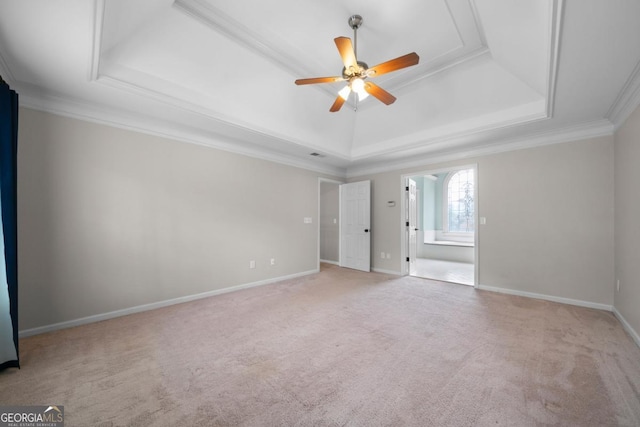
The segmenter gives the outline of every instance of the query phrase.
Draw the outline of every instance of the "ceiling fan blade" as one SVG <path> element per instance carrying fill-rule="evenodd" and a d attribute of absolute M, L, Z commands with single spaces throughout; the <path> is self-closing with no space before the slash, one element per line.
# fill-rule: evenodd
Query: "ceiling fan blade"
<path fill-rule="evenodd" d="M 335 76 L 333 77 L 323 77 L 313 78 L 299 79 L 295 81 L 295 84 L 298 85 L 314 84 L 321 83 L 329 83 L 338 81 L 342 81 L 345 79 L 342 77 Z"/>
<path fill-rule="evenodd" d="M 383 89 L 375 84 L 371 82 L 365 82 L 364 88 L 366 92 L 373 96 L 385 104 L 389 105 L 395 102 L 396 98 L 388 92 Z"/>
<path fill-rule="evenodd" d="M 418 64 L 419 60 L 419 56 L 414 52 L 408 54 L 377 65 L 368 69 L 366 74 L 370 77 L 375 77 L 394 71 L 411 66 Z"/>
<path fill-rule="evenodd" d="M 354 69 L 358 69 L 357 61 L 354 49 L 352 43 L 351 39 L 347 37 L 338 37 L 334 39 L 334 40 L 337 47 L 341 56 L 343 63 L 346 69 L 353 67 Z"/>
<path fill-rule="evenodd" d="M 345 99 L 340 96 L 338 96 L 335 101 L 331 108 L 330 107 L 330 112 L 336 112 L 340 110 L 342 106 L 345 102 Z"/>

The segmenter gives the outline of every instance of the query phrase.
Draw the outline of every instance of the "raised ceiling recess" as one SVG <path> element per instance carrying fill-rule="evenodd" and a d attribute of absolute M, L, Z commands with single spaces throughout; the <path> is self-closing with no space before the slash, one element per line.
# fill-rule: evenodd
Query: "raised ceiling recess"
<path fill-rule="evenodd" d="M 640 3 L 606 2 L 600 0 L 326 0 L 321 2 L 282 1 L 138 0 L 38 0 L 6 3 L 0 16 L 0 74 L 20 91 L 23 105 L 348 176 L 371 170 L 507 149 L 508 147 L 610 133 L 632 106 L 636 105 L 640 73 Z M 372 96 L 358 101 L 357 112 L 352 107 L 331 115 L 328 111 L 345 81 L 297 87 L 292 82 L 305 76 L 336 75 L 342 79 L 343 58 L 336 54 L 335 37 L 350 38 L 351 30 L 344 20 L 358 13 L 366 22 L 357 28 L 357 58 L 379 65 L 406 52 L 416 52 L 420 63 L 375 77 L 375 84 L 397 98 L 391 108 Z M 356 107 L 353 95 L 345 106 Z"/>

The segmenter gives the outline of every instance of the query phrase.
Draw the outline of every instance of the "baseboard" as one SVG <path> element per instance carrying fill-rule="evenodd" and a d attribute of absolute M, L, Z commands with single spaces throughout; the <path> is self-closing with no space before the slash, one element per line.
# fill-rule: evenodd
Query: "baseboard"
<path fill-rule="evenodd" d="M 322 263 L 325 263 L 334 265 L 339 266 L 339 262 L 337 261 L 328 260 L 320 259 L 321 264 Z"/>
<path fill-rule="evenodd" d="M 372 271 L 378 273 L 388 274 L 391 275 L 402 276 L 402 273 L 398 272 L 399 271 L 388 270 L 376 268 L 372 268 Z"/>
<path fill-rule="evenodd" d="M 621 313 L 614 307 L 613 308 L 613 313 L 623 326 L 623 327 L 626 331 L 632 338 L 638 347 L 640 347 L 640 336 L 627 321 Z"/>
<path fill-rule="evenodd" d="M 538 299 L 539 299 L 566 304 L 583 307 L 598 309 L 608 311 L 612 311 L 614 306 L 599 303 L 560 297 L 543 294 L 534 293 L 515 290 L 504 288 L 494 287 L 483 285 L 479 285 L 477 289 L 495 292 Z"/>
<path fill-rule="evenodd" d="M 87 324 L 151 310 L 192 301 L 222 294 L 275 283 L 281 281 L 317 273 L 320 271 L 316 269 L 299 273 L 229 287 L 192 295 L 185 296 L 153 303 L 136 306 L 128 308 L 95 315 L 24 330 L 19 331 L 19 338 L 27 337 L 53 331 Z"/>

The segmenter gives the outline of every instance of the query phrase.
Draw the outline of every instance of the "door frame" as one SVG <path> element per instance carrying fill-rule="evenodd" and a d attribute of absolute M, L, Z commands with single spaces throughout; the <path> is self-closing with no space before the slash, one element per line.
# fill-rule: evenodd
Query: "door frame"
<path fill-rule="evenodd" d="M 409 209 L 406 213 L 406 227 L 405 232 L 408 236 L 407 245 L 408 253 L 406 258 L 409 258 L 408 271 L 409 275 L 415 274 L 416 268 L 415 258 L 412 262 L 411 257 L 413 252 L 417 260 L 417 235 L 419 220 L 418 214 L 422 211 L 419 206 L 419 203 L 417 185 L 416 181 L 412 179 L 413 177 L 405 178 L 406 187 L 408 190 L 405 195 L 406 201 L 405 207 Z M 411 202 L 411 190 L 412 184 L 413 182 L 414 192 L 414 203 L 413 208 Z M 411 246 L 412 241 L 416 242 L 412 252 Z M 415 216 L 412 223 L 412 215 L 415 214 Z"/>
<path fill-rule="evenodd" d="M 340 237 L 341 231 L 341 225 L 340 216 L 342 207 L 341 204 L 340 189 L 340 185 L 344 184 L 344 181 L 335 180 L 327 178 L 319 177 L 318 180 L 318 197 L 317 230 L 317 270 L 320 271 L 320 264 L 321 256 L 320 247 L 321 237 L 320 233 L 321 223 L 320 225 L 321 219 L 320 220 L 321 212 L 321 187 L 322 183 L 327 183 L 334 184 L 338 185 L 339 192 L 338 199 L 339 212 L 338 213 L 338 231 Z M 338 261 L 336 265 L 339 265 L 340 259 L 340 255 L 341 246 L 339 241 L 338 248 Z"/>
<path fill-rule="evenodd" d="M 423 170 L 410 173 L 402 174 L 400 181 L 401 195 L 400 200 L 402 200 L 401 207 L 401 268 L 401 273 L 404 277 L 409 274 L 409 263 L 405 261 L 408 256 L 408 240 L 406 224 L 407 219 L 408 197 L 406 189 L 407 179 L 418 175 L 428 175 L 467 169 L 474 169 L 475 190 L 474 211 L 474 220 L 476 225 L 474 235 L 474 288 L 479 288 L 479 250 L 480 246 L 479 231 L 479 205 L 480 184 L 478 178 L 478 163 L 458 165 Z M 422 213 L 422 209 L 418 208 L 418 213 Z"/>

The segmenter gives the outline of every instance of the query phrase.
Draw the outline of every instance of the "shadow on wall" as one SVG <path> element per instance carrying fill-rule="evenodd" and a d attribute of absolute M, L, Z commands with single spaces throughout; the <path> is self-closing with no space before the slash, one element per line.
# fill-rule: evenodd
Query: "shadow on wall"
<path fill-rule="evenodd" d="M 320 181 L 320 259 L 326 262 L 339 263 L 339 190 L 340 186 L 338 183 L 326 181 Z"/>

